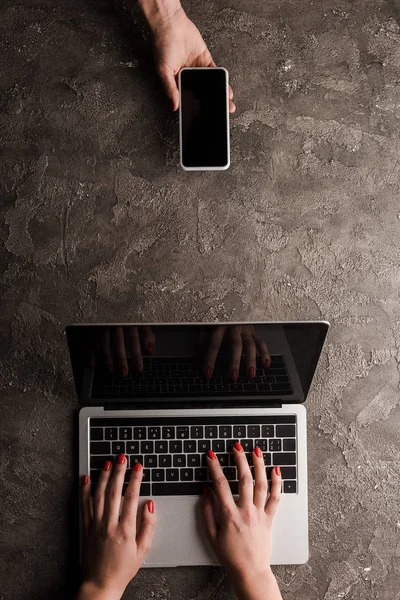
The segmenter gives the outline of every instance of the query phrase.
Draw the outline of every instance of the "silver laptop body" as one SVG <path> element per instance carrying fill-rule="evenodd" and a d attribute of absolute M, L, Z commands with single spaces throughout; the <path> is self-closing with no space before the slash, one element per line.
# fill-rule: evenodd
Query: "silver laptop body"
<path fill-rule="evenodd" d="M 203 451 L 208 445 L 225 448 L 219 456 L 228 463 L 224 467 L 231 477 L 233 472 L 228 456 L 228 445 L 238 438 L 250 456 L 251 445 L 262 445 L 268 471 L 279 463 L 283 473 L 282 496 L 273 527 L 272 564 L 301 564 L 308 560 L 308 533 L 306 409 L 304 405 L 329 326 L 326 321 L 308 322 L 192 324 L 140 324 L 70 325 L 66 330 L 76 387 L 81 408 L 79 418 L 79 475 L 89 474 L 96 483 L 103 460 L 115 455 L 122 448 L 132 468 L 135 459 L 143 463 L 147 475 L 140 507 L 152 496 L 155 503 L 158 523 L 152 549 L 143 566 L 164 567 L 218 564 L 206 540 L 200 512 L 199 491 L 206 481 L 196 479 L 197 475 L 204 479 Z M 238 377 L 234 383 L 231 377 L 234 342 L 239 336 L 243 342 Z M 220 343 L 211 378 L 204 378 L 211 351 L 216 339 Z M 256 346 L 256 373 L 248 378 L 248 359 Z M 260 363 L 266 345 L 270 358 L 270 367 Z M 142 356 L 142 372 L 137 362 L 138 347 Z M 232 492 L 237 493 L 237 484 L 231 480 Z M 149 338 L 153 346 L 148 353 Z M 129 372 L 122 372 L 127 363 Z"/>

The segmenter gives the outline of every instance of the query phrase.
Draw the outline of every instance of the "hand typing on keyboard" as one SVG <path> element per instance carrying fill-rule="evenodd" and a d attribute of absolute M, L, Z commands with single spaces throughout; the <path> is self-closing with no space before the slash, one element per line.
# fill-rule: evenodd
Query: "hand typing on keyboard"
<path fill-rule="evenodd" d="M 230 359 L 229 378 L 236 383 L 241 365 L 242 352 L 245 354 L 244 365 L 246 375 L 250 378 L 254 377 L 256 373 L 257 350 L 258 351 L 261 364 L 265 367 L 269 367 L 271 363 L 269 352 L 266 344 L 255 332 L 254 326 L 250 325 L 232 325 L 228 326 L 218 326 L 214 328 L 210 337 L 207 353 L 204 365 L 204 376 L 211 379 L 215 366 L 216 362 L 222 346 L 224 342 L 230 346 L 231 355 Z"/>
<path fill-rule="evenodd" d="M 91 482 L 87 475 L 83 475 L 82 482 L 83 567 L 84 572 L 83 581 L 77 600 L 109 600 L 120 599 L 127 585 L 136 574 L 151 547 L 155 526 L 154 502 L 150 500 L 144 505 L 140 530 L 136 532 L 136 525 L 139 495 L 143 472 L 142 466 L 138 464 L 132 470 L 129 483 L 125 492 L 123 506 L 120 514 L 122 495 L 127 464 L 126 455 L 120 454 L 113 467 L 110 461 L 104 463 L 92 502 L 91 495 Z"/>
<path fill-rule="evenodd" d="M 211 449 L 207 454 L 208 467 L 214 486 L 214 491 L 206 487 L 203 496 L 203 511 L 207 535 L 211 545 L 219 561 L 226 569 L 232 580 L 239 600 L 282 600 L 276 580 L 270 568 L 271 548 L 271 526 L 280 499 L 281 479 L 279 467 L 275 467 L 272 472 L 271 492 L 268 498 L 268 484 L 261 450 L 256 447 L 253 452 L 255 484 L 253 487 L 253 480 L 247 458 L 240 443 L 236 443 L 233 450 L 235 460 L 238 471 L 239 489 L 239 500 L 235 502 L 230 487 L 215 453 Z"/>

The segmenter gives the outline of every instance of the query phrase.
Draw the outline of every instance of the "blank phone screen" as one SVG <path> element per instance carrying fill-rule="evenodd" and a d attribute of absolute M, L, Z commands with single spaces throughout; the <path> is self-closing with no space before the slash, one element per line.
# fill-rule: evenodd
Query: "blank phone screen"
<path fill-rule="evenodd" d="M 228 150 L 227 82 L 227 72 L 223 69 L 206 69 L 183 70 L 181 74 L 181 94 L 182 162 L 185 167 L 226 167 L 229 161 Z"/>

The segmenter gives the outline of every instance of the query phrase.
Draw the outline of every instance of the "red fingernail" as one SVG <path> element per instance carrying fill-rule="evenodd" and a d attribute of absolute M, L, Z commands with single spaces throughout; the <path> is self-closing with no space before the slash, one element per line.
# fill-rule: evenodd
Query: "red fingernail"
<path fill-rule="evenodd" d="M 137 472 L 141 470 L 142 469 L 142 465 L 140 463 L 136 463 L 134 467 L 133 466 L 133 470 Z"/>
<path fill-rule="evenodd" d="M 212 371 L 211 367 L 207 367 L 205 370 L 204 375 L 206 379 L 209 379 L 211 376 Z"/>
<path fill-rule="evenodd" d="M 254 367 L 250 367 L 248 371 L 249 377 L 252 378 L 255 376 L 255 371 Z"/>
<path fill-rule="evenodd" d="M 275 471 L 276 475 L 280 476 L 281 473 L 280 468 L 279 466 L 275 466 Z"/>
<path fill-rule="evenodd" d="M 150 354 L 152 353 L 154 349 L 154 345 L 151 343 L 149 343 L 147 347 L 148 353 Z"/>
<path fill-rule="evenodd" d="M 147 507 L 149 512 L 152 513 L 154 513 L 154 502 L 151 500 L 150 499 L 147 503 Z"/>
<path fill-rule="evenodd" d="M 236 369 L 232 370 L 232 379 L 235 383 L 236 382 L 238 375 L 238 371 L 239 370 Z"/>
<path fill-rule="evenodd" d="M 137 364 L 136 364 L 135 368 L 138 373 L 142 373 L 143 371 L 143 367 L 141 365 Z"/>
<path fill-rule="evenodd" d="M 260 448 L 258 447 L 257 446 L 254 450 L 255 455 L 259 458 L 262 458 L 262 452 Z"/>
<path fill-rule="evenodd" d="M 128 375 L 128 369 L 125 367 L 123 367 L 122 370 L 122 377 L 127 377 Z"/>
<path fill-rule="evenodd" d="M 111 469 L 112 465 L 110 461 L 106 461 L 103 467 L 104 472 L 105 471 L 109 471 Z"/>
<path fill-rule="evenodd" d="M 87 485 L 89 481 L 89 479 L 88 475 L 83 475 L 82 478 L 82 483 L 83 485 Z"/>
<path fill-rule="evenodd" d="M 242 452 L 243 452 L 243 448 L 241 444 L 238 442 L 237 441 L 234 445 L 234 447 L 237 451 Z"/>
<path fill-rule="evenodd" d="M 265 366 L 268 367 L 269 367 L 271 362 L 270 359 L 271 358 L 266 358 L 265 362 Z"/>
<path fill-rule="evenodd" d="M 212 460 L 216 459 L 216 455 L 214 451 L 212 450 L 208 450 L 207 452 L 207 456 Z"/>
<path fill-rule="evenodd" d="M 125 462 L 125 456 L 122 452 L 120 455 L 119 453 L 117 460 L 117 464 L 121 465 L 122 464 Z"/>
<path fill-rule="evenodd" d="M 114 372 L 114 370 L 113 366 L 108 366 L 108 370 L 110 374 L 113 374 Z"/>

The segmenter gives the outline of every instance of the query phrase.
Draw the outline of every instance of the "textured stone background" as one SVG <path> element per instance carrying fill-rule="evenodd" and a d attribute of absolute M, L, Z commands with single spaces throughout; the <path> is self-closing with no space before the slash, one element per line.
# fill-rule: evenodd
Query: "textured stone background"
<path fill-rule="evenodd" d="M 399 202 L 400 110 L 400 5 L 393 0 L 297 0 L 224 0 L 184 3 L 188 13 L 203 32 L 217 62 L 229 69 L 238 110 L 232 120 L 232 168 L 222 173 L 183 173 L 178 167 L 177 117 L 171 115 L 153 67 L 149 38 L 132 0 L 121 8 L 107 0 L 2 0 L 0 11 L 0 87 L 2 288 L 1 379 L 0 599 L 7 600 L 60 597 L 76 577 L 76 484 L 74 480 L 74 418 L 76 407 L 62 328 L 69 321 L 211 321 L 217 319 L 329 319 L 333 325 L 308 405 L 309 422 L 310 514 L 311 558 L 306 566 L 275 568 L 285 600 L 400 600 L 399 374 L 400 370 L 400 206 Z M 125 597 L 138 600 L 232 600 L 233 593 L 221 569 L 178 569 L 140 572 Z"/>

